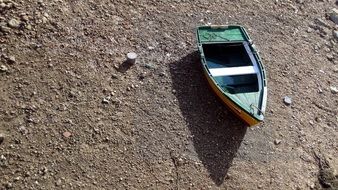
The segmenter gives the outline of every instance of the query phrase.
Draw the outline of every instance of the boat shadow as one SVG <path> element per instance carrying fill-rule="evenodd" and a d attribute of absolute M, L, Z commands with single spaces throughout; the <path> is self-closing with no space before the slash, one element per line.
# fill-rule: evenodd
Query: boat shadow
<path fill-rule="evenodd" d="M 170 64 L 170 72 L 173 83 L 173 89 L 179 103 L 180 109 L 188 124 L 188 127 L 193 137 L 193 142 L 195 150 L 200 160 L 209 173 L 211 178 L 218 186 L 222 185 L 233 160 L 246 133 L 247 128 L 245 124 L 241 122 L 238 118 L 228 111 L 219 99 L 217 98 L 209 87 L 202 70 L 200 66 L 200 61 L 198 52 L 192 52 L 178 61 L 174 62 Z"/>

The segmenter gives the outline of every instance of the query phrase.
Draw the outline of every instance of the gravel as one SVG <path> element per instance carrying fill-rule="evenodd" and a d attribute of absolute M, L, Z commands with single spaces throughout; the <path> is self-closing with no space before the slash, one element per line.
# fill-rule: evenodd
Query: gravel
<path fill-rule="evenodd" d="M 0 0 L 6 7 L 1 9 L 0 24 L 1 64 L 7 68 L 0 73 L 0 131 L 6 134 L 5 141 L 0 146 L 0 153 L 8 159 L 0 164 L 0 189 L 5 189 L 8 182 L 16 189 L 128 189 L 248 189 L 260 187 L 264 189 L 309 189 L 309 184 L 318 184 L 318 170 L 312 152 L 316 150 L 337 157 L 337 139 L 336 96 L 330 92 L 329 86 L 337 85 L 337 73 L 333 72 L 334 62 L 327 61 L 326 54 L 337 55 L 338 44 L 333 39 L 334 22 L 325 19 L 325 13 L 333 8 L 333 3 L 313 1 L 289 1 L 285 0 L 271 1 L 157 1 L 153 0 L 121 1 L 104 0 L 96 1 L 50 1 L 16 0 L 17 5 L 8 10 L 8 0 Z M 196 46 L 195 27 L 206 23 L 223 24 L 237 23 L 244 26 L 259 49 L 267 74 L 267 83 L 269 91 L 266 119 L 260 126 L 248 128 L 225 107 L 212 92 L 202 72 Z M 119 70 L 127 52 L 138 52 L 137 64 L 127 68 L 124 73 Z M 293 97 L 292 109 L 286 109 L 283 99 L 286 94 Z M 13 18 L 20 22 L 19 29 L 9 27 L 8 21 Z M 5 55 L 15 56 L 16 64 L 9 64 Z M 321 18 L 324 24 L 314 24 L 314 18 Z M 105 97 L 111 103 L 105 104 L 101 102 Z M 314 121 L 314 116 L 322 118 L 321 122 Z M 325 89 L 322 94 L 317 92 L 319 88 Z M 30 131 L 20 130 L 20 125 Z M 22 175 L 21 181 L 14 179 Z M 44 172 L 43 167 L 48 168 L 48 172 Z"/>

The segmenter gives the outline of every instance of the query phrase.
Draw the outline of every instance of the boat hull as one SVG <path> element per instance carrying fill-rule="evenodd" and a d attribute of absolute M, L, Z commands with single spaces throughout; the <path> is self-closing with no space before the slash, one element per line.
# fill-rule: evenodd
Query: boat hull
<path fill-rule="evenodd" d="M 213 80 L 210 77 L 208 72 L 204 70 L 204 74 L 208 81 L 209 85 L 214 92 L 219 98 L 232 112 L 246 123 L 250 127 L 254 126 L 260 123 L 261 121 L 258 120 L 243 110 L 237 105 L 232 101 L 225 95 L 223 93 L 217 86 Z"/>

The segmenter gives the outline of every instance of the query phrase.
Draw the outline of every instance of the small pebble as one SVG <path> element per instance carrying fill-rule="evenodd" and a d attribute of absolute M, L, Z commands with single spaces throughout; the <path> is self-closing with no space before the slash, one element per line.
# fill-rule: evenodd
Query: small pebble
<path fill-rule="evenodd" d="M 0 144 L 2 144 L 3 143 L 5 138 L 4 134 L 0 133 Z"/>
<path fill-rule="evenodd" d="M 30 18 L 26 15 L 22 15 L 21 18 L 23 21 L 27 22 L 29 19 Z"/>
<path fill-rule="evenodd" d="M 20 126 L 19 128 L 19 132 L 25 135 L 26 133 L 27 135 L 28 131 L 25 126 Z"/>
<path fill-rule="evenodd" d="M 276 145 L 277 145 L 281 144 L 281 140 L 277 139 L 274 141 L 275 146 Z"/>
<path fill-rule="evenodd" d="M 338 31 L 336 30 L 335 30 L 332 32 L 335 39 L 338 40 Z"/>
<path fill-rule="evenodd" d="M 155 69 L 155 66 L 154 65 L 150 63 L 146 63 L 144 66 L 145 68 L 150 69 Z"/>
<path fill-rule="evenodd" d="M 333 94 L 337 94 L 338 92 L 338 88 L 334 86 L 331 86 L 330 89 Z"/>
<path fill-rule="evenodd" d="M 177 160 L 177 164 L 178 166 L 182 166 L 184 164 L 184 160 L 182 158 L 178 158 Z"/>
<path fill-rule="evenodd" d="M 313 32 L 313 29 L 309 27 L 308 26 L 307 33 L 309 33 Z"/>
<path fill-rule="evenodd" d="M 158 75 L 162 77 L 166 77 L 166 73 L 164 72 L 162 72 Z"/>
<path fill-rule="evenodd" d="M 5 33 L 10 33 L 10 29 L 11 30 L 9 27 L 1 25 L 0 27 L 0 31 L 4 32 Z"/>
<path fill-rule="evenodd" d="M 16 181 L 16 182 L 21 180 L 21 177 L 19 176 L 17 177 L 16 178 L 15 176 L 14 181 Z"/>
<path fill-rule="evenodd" d="M 5 65 L 1 65 L 0 68 L 0 72 L 4 72 L 8 71 L 8 69 Z"/>
<path fill-rule="evenodd" d="M 284 103 L 287 105 L 291 105 L 292 103 L 292 98 L 291 98 L 287 96 L 285 96 L 284 99 Z"/>
<path fill-rule="evenodd" d="M 338 65 L 337 65 L 333 67 L 333 72 L 338 73 Z"/>
<path fill-rule="evenodd" d="M 7 182 L 5 186 L 8 190 L 9 189 L 13 188 L 13 184 L 9 182 L 8 183 Z"/>
<path fill-rule="evenodd" d="M 57 186 L 61 186 L 62 182 L 62 181 L 63 180 L 59 179 L 57 180 L 55 185 Z"/>
<path fill-rule="evenodd" d="M 112 74 L 112 79 L 118 79 L 118 75 L 114 74 Z"/>
<path fill-rule="evenodd" d="M 0 8 L 2 9 L 6 8 L 6 4 L 2 2 L 0 4 Z"/>
<path fill-rule="evenodd" d="M 26 29 L 31 30 L 32 29 L 32 25 L 28 24 L 25 26 Z"/>
<path fill-rule="evenodd" d="M 105 104 L 109 104 L 109 100 L 107 98 L 103 98 L 102 103 Z"/>
<path fill-rule="evenodd" d="M 9 56 L 8 59 L 8 63 L 10 64 L 14 64 L 16 62 L 16 58 L 13 56 Z"/>
<path fill-rule="evenodd" d="M 332 9 L 332 10 L 329 16 L 331 20 L 332 21 L 336 24 L 338 24 L 338 9 L 334 9 L 336 8 Z"/>
<path fill-rule="evenodd" d="M 326 56 L 329 61 L 332 61 L 334 58 L 335 57 L 331 54 L 327 54 Z"/>
<path fill-rule="evenodd" d="M 9 27 L 18 29 L 20 27 L 21 23 L 21 22 L 15 19 L 11 19 L 8 23 L 8 25 Z"/>
<path fill-rule="evenodd" d="M 319 92 L 320 94 L 324 92 L 323 91 L 320 87 L 318 90 L 318 94 Z"/>
<path fill-rule="evenodd" d="M 7 159 L 4 155 L 0 155 L 0 161 L 6 161 Z"/>
<path fill-rule="evenodd" d="M 63 136 L 67 138 L 69 138 L 72 134 L 69 132 L 67 131 L 63 133 Z"/>

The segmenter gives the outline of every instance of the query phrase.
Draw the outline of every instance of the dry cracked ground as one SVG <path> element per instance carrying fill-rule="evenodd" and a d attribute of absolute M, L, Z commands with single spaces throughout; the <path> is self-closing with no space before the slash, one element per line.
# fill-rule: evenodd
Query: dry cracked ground
<path fill-rule="evenodd" d="M 195 0 L 128 0 L 0 0 L 0 49 L 0 189 L 324 189 L 337 189 L 338 153 L 337 139 L 338 107 L 338 56 L 337 25 L 328 17 L 333 8 L 338 8 L 336 1 L 320 0 L 234 0 Z M 195 32 L 196 26 L 207 24 L 240 24 L 246 27 L 259 50 L 268 74 L 268 105 L 265 122 L 258 127 L 248 128 L 225 108 L 209 88 L 200 68 L 196 45 Z M 137 65 L 123 64 L 127 52 L 136 52 L 138 56 Z M 293 101 L 289 106 L 282 101 L 286 95 Z"/>

